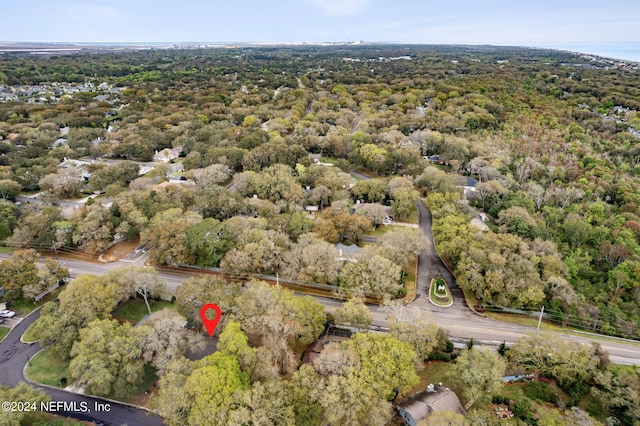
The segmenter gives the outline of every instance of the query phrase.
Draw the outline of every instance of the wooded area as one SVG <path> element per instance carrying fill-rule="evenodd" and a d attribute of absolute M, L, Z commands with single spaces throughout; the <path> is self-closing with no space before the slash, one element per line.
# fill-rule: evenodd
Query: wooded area
<path fill-rule="evenodd" d="M 452 268 L 461 287 L 475 304 L 545 311 L 563 324 L 635 339 L 640 338 L 640 85 L 637 68 L 606 59 L 541 49 L 449 46 L 361 46 L 157 50 L 44 57 L 5 52 L 0 58 L 0 236 L 9 247 L 102 254 L 115 240 L 137 240 L 151 247 L 150 258 L 156 265 L 218 267 L 233 278 L 269 274 L 305 282 L 337 285 L 345 297 L 355 298 L 336 312 L 336 321 L 364 330 L 371 321 L 358 299 L 370 294 L 387 300 L 403 295 L 407 267 L 425 247 L 421 231 L 386 227 L 389 221 L 410 221 L 421 198 L 433 214 L 433 231 L 438 253 Z M 183 316 L 157 313 L 143 329 L 119 325 L 110 316 L 119 300 L 160 293 L 152 276 L 136 287 L 131 272 L 119 271 L 108 277 L 81 276 L 60 295 L 60 302 L 43 307 L 43 345 L 70 361 L 71 378 L 99 394 L 123 394 L 140 380 L 145 362 L 162 376 L 154 405 L 171 424 L 200 424 L 203 418 L 216 418 L 220 424 L 251 418 L 257 424 L 371 424 L 388 414 L 395 393 L 406 394 L 417 382 L 413 367 L 447 344 L 435 325 L 417 317 L 384 336 L 360 334 L 324 350 L 317 364 L 299 367 L 297 354 L 321 334 L 326 318 L 320 304 L 254 283 L 243 294 L 231 284 L 217 281 L 203 290 L 196 281 L 187 283 L 176 294 L 178 311 L 189 320 L 197 319 L 198 305 L 180 292 L 214 292 L 229 317 L 216 354 L 192 363 L 182 357 L 190 337 L 185 335 L 166 348 L 153 346 L 159 322 L 184 330 Z M 549 374 L 576 404 L 589 389 L 610 414 L 637 422 L 638 373 L 629 378 L 608 370 L 596 348 L 567 348 L 576 358 L 553 365 L 526 342 L 515 346 L 509 361 Z M 6 298 L 32 297 L 64 274 L 52 264 L 36 269 L 34 252 L 26 251 L 0 265 Z M 469 400 L 495 391 L 481 386 L 492 381 L 468 384 Z M 104 370 L 88 375 L 89 353 L 102 357 Z M 336 243 L 360 245 L 361 252 L 345 255 Z M 480 230 L 471 220 L 484 213 L 489 230 Z M 105 350 L 123 354 L 119 363 L 108 359 Z M 461 364 L 479 362 L 469 353 L 460 356 Z M 279 414 L 267 422 L 266 404 Z M 253 308 L 263 314 L 260 325 L 253 320 Z M 123 290 L 113 285 L 114 280 L 132 283 Z M 91 302 L 91 314 L 77 300 Z M 377 244 L 365 243 L 364 236 L 374 236 Z"/>

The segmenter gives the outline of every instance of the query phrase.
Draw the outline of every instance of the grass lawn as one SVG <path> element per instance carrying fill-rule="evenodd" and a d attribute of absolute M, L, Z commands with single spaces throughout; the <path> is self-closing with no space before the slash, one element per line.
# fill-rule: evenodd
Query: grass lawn
<path fill-rule="evenodd" d="M 57 387 L 59 387 L 60 381 L 63 377 L 68 379 L 69 360 L 63 360 L 56 356 L 53 356 L 47 348 L 34 356 L 29 362 L 30 366 L 26 369 L 26 374 L 28 378 L 35 382 Z"/>
<path fill-rule="evenodd" d="M 59 387 L 60 379 L 69 377 L 69 360 L 61 360 L 57 357 L 55 357 L 46 349 L 33 356 L 26 373 L 28 378 L 35 382 L 57 387 Z M 146 400 L 145 392 L 148 391 L 157 379 L 155 368 L 145 364 L 144 369 L 144 376 L 140 385 L 133 391 L 129 397 L 121 398 L 116 398 L 113 394 L 106 397 L 117 400 L 143 405 Z"/>
<path fill-rule="evenodd" d="M 7 335 L 10 330 L 9 328 L 2 326 L 0 326 L 0 341 Z"/>
<path fill-rule="evenodd" d="M 53 300 L 57 298 L 59 293 L 64 287 L 62 285 L 39 301 L 35 302 L 20 298 L 15 300 L 10 303 L 10 309 L 14 311 L 21 316 L 25 316 L 31 312 L 44 304 L 49 301 Z"/>
<path fill-rule="evenodd" d="M 130 299 L 119 304 L 113 312 L 113 318 L 130 322 L 135 324 L 148 314 L 147 308 L 143 299 Z M 164 308 L 173 306 L 172 302 L 161 300 L 157 301 L 153 300 L 149 302 L 152 312 L 160 310 Z"/>
<path fill-rule="evenodd" d="M 13 253 L 15 249 L 10 247 L 2 246 L 0 246 L 0 254 L 9 254 Z"/>
<path fill-rule="evenodd" d="M 418 209 L 413 206 L 411 214 L 405 219 L 401 220 L 401 222 L 411 223 L 414 224 L 418 224 L 419 222 L 419 214 Z"/>
<path fill-rule="evenodd" d="M 485 316 L 499 321 L 508 322 L 525 326 L 537 327 L 538 319 L 533 317 L 524 316 L 511 314 L 504 314 L 492 312 L 485 312 L 484 314 Z M 556 324 L 550 323 L 543 320 L 540 327 L 543 330 L 547 330 L 561 332 L 567 332 L 568 330 Z"/>
<path fill-rule="evenodd" d="M 451 294 L 446 281 L 441 278 L 433 279 L 431 280 L 429 292 L 429 297 L 431 302 L 436 305 L 439 306 L 447 307 L 451 305 L 453 301 Z M 438 294 L 436 291 L 438 284 L 444 284 L 445 290 L 445 295 Z"/>
<path fill-rule="evenodd" d="M 417 258 L 407 266 L 404 270 L 406 274 L 405 280 L 405 284 L 406 294 L 405 299 L 408 303 L 415 299 L 417 288 L 416 284 L 416 280 Z"/>
<path fill-rule="evenodd" d="M 378 237 L 380 237 L 386 233 L 394 230 L 392 226 L 380 225 L 375 230 L 367 233 L 366 235 Z"/>
<path fill-rule="evenodd" d="M 424 364 L 424 368 L 417 373 L 421 381 L 411 393 L 424 390 L 428 384 L 435 384 L 442 382 L 444 386 L 450 387 L 449 378 L 450 373 L 453 363 L 438 361 L 428 361 Z"/>
<path fill-rule="evenodd" d="M 41 339 L 40 335 L 34 331 L 34 327 L 37 322 L 39 321 L 36 321 L 27 328 L 27 330 L 23 333 L 22 340 L 26 343 L 30 343 L 35 342 Z"/>

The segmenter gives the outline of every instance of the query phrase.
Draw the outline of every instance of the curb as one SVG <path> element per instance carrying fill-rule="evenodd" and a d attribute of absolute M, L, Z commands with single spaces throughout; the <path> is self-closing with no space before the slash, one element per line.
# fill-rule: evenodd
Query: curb
<path fill-rule="evenodd" d="M 19 340 L 20 340 L 21 343 L 29 345 L 39 342 L 41 339 L 31 342 L 25 342 L 23 339 L 23 337 L 26 332 L 30 326 L 22 333 Z M 40 306 L 32 311 L 27 315 L 20 320 L 21 322 L 24 318 L 25 319 L 34 313 L 40 310 L 41 310 L 44 305 L 44 304 Z"/>
<path fill-rule="evenodd" d="M 432 299 L 431 295 L 431 291 L 435 278 L 432 278 L 430 282 L 428 290 L 429 300 L 431 304 L 438 307 L 447 308 L 453 305 L 454 301 L 453 297 L 449 288 L 445 280 L 445 285 L 447 285 L 447 294 L 448 292 L 450 299 L 451 297 L 451 301 L 449 304 L 445 305 L 436 304 Z"/>
<path fill-rule="evenodd" d="M 133 408 L 139 409 L 147 412 L 151 412 L 147 407 L 141 406 L 111 399 L 99 396 L 89 394 L 85 394 L 68 390 L 67 389 L 44 384 L 36 382 L 32 380 L 26 375 L 26 371 L 28 367 L 28 365 L 32 358 L 40 353 L 45 350 L 42 349 L 28 359 L 27 363 L 23 367 L 23 378 L 29 383 L 41 387 L 62 391 L 71 394 L 78 395 L 99 400 L 105 401 L 110 403 L 115 404 L 126 406 Z"/>

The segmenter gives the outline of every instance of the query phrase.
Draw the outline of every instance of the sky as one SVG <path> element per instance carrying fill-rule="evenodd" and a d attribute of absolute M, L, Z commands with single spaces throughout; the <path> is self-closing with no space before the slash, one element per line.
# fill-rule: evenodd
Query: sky
<path fill-rule="evenodd" d="M 339 41 L 476 44 L 540 46 L 633 42 L 640 42 L 640 0 L 619 0 L 611 2 L 586 0 L 353 0 L 124 0 L 30 0 L 26 1 L 0 0 L 3 22 L 0 28 L 0 41 L 63 42 L 272 42 Z"/>

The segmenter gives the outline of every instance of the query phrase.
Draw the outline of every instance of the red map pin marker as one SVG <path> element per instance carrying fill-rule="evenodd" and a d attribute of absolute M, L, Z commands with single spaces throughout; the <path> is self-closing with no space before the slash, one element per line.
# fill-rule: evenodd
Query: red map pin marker
<path fill-rule="evenodd" d="M 212 336 L 220 320 L 222 315 L 221 310 L 218 305 L 214 304 L 205 304 L 201 309 L 200 316 L 205 326 L 210 337 Z M 212 319 L 207 318 L 206 313 L 209 309 L 213 309 L 216 313 L 216 318 Z"/>

